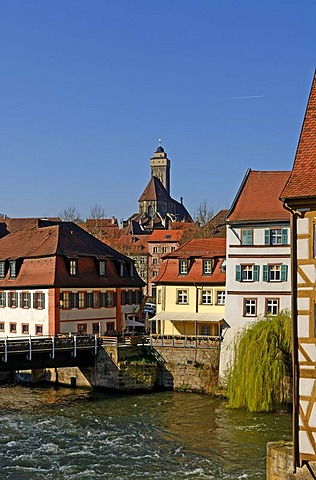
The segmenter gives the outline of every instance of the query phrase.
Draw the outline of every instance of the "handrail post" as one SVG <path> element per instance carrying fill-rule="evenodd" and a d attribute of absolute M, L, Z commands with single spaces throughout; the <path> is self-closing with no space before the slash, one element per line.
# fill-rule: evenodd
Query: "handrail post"
<path fill-rule="evenodd" d="M 95 356 L 97 356 L 98 348 L 97 336 L 95 333 L 94 342 L 94 352 Z"/>
<path fill-rule="evenodd" d="M 55 357 L 55 339 L 52 335 L 51 339 L 52 341 L 52 349 L 51 358 L 54 359 Z"/>
<path fill-rule="evenodd" d="M 77 351 L 77 338 L 75 334 L 73 338 L 73 343 L 74 349 L 73 356 L 76 357 Z"/>
<path fill-rule="evenodd" d="M 31 335 L 29 338 L 29 351 L 28 360 L 31 361 L 32 359 L 32 346 Z"/>
<path fill-rule="evenodd" d="M 4 362 L 7 363 L 8 354 L 7 349 L 7 338 L 5 338 L 4 341 Z"/>

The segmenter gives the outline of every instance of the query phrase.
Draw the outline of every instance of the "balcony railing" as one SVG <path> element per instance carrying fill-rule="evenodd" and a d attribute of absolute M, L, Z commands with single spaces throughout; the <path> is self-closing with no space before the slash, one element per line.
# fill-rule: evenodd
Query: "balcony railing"
<path fill-rule="evenodd" d="M 185 335 L 167 335 L 151 334 L 150 337 L 150 345 L 154 347 L 163 347 L 196 348 L 206 349 L 213 348 L 220 348 L 222 338 L 219 336 L 215 336 L 193 335 L 189 336 Z"/>

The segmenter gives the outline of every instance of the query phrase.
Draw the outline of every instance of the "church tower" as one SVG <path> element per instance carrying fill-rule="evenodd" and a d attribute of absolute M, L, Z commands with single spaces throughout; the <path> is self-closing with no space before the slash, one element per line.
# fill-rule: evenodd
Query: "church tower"
<path fill-rule="evenodd" d="M 151 176 L 157 177 L 161 182 L 167 191 L 170 196 L 170 161 L 167 157 L 167 155 L 161 145 L 159 145 L 155 152 L 153 157 L 150 159 L 151 171 Z"/>

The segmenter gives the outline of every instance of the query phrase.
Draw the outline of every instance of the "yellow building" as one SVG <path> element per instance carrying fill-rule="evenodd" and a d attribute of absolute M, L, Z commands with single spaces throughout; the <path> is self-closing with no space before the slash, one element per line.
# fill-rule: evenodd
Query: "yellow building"
<path fill-rule="evenodd" d="M 157 336 L 168 338 L 180 336 L 187 341 L 197 341 L 196 336 L 201 336 L 208 340 L 218 340 L 225 325 L 224 315 L 225 307 L 225 263 L 226 242 L 225 238 L 210 238 L 208 239 L 194 239 L 186 243 L 173 252 L 165 256 L 155 281 L 156 287 L 157 311 L 155 316 L 151 320 Z"/>

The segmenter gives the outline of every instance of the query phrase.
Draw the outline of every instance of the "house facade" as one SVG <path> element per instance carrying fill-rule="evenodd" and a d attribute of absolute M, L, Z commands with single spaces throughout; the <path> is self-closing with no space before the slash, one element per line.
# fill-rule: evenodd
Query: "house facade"
<path fill-rule="evenodd" d="M 285 208 L 291 212 L 292 226 L 292 265 L 293 271 L 292 292 L 293 356 L 293 447 L 294 467 L 300 467 L 305 463 L 316 460 L 316 295 L 316 73 L 314 76 L 291 175 L 281 195 Z"/>
<path fill-rule="evenodd" d="M 226 309 L 225 318 L 229 326 L 225 334 L 221 352 L 220 374 L 224 377 L 226 368 L 231 360 L 234 340 L 238 331 L 248 323 L 264 315 L 274 316 L 283 310 L 291 308 L 290 214 L 284 209 L 279 197 L 280 193 L 289 177 L 290 172 L 282 171 L 253 171 L 249 169 L 246 174 L 239 190 L 227 215 Z"/>
<path fill-rule="evenodd" d="M 4 233 L 0 241 L 0 336 L 47 335 L 54 335 L 58 333 L 103 334 L 108 331 L 120 331 L 124 324 L 126 316 L 137 308 L 142 299 L 142 288 L 144 283 L 139 277 L 134 267 L 132 260 L 109 247 L 73 223 L 48 220 L 32 219 L 22 223 L 12 220 L 2 222 L 1 229 Z"/>
<path fill-rule="evenodd" d="M 166 256 L 163 261 L 155 281 L 156 287 L 157 306 L 156 315 L 152 320 L 156 322 L 156 333 L 160 335 L 173 336 L 198 336 L 196 335 L 219 337 L 224 327 L 225 297 L 225 252 L 226 248 L 225 239 L 218 238 L 210 239 L 195 239 L 188 242 Z"/>

